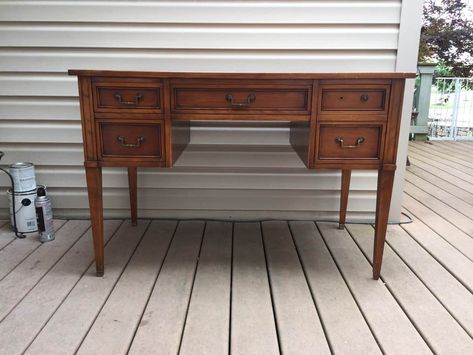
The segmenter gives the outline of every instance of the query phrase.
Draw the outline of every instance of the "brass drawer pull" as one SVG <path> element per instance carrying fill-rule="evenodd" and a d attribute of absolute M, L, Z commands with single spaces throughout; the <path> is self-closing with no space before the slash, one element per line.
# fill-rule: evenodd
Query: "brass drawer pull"
<path fill-rule="evenodd" d="M 360 101 L 363 102 L 367 102 L 369 100 L 369 96 L 366 94 L 364 94 L 360 96 Z"/>
<path fill-rule="evenodd" d="M 138 136 L 136 139 L 137 143 L 136 144 L 132 143 L 126 143 L 125 141 L 125 137 L 121 136 L 117 136 L 117 140 L 121 146 L 126 147 L 135 148 L 139 148 L 144 140 L 144 137 L 142 136 Z"/>
<path fill-rule="evenodd" d="M 241 108 L 249 107 L 251 103 L 255 101 L 256 99 L 256 95 L 254 94 L 250 94 L 247 96 L 246 103 L 236 103 L 234 102 L 234 98 L 232 94 L 226 94 L 225 98 L 227 102 L 229 102 L 232 107 L 236 107 Z"/>
<path fill-rule="evenodd" d="M 340 137 L 336 137 L 335 140 L 336 143 L 339 144 L 342 149 L 346 149 L 344 148 L 350 149 L 359 147 L 365 140 L 365 138 L 363 137 L 358 137 L 356 140 L 356 141 L 355 145 L 344 145 L 344 140 Z"/>
<path fill-rule="evenodd" d="M 141 93 L 137 93 L 135 97 L 134 101 L 124 101 L 121 95 L 115 92 L 114 97 L 120 105 L 135 106 L 137 106 L 142 99 L 143 99 L 143 95 Z"/>

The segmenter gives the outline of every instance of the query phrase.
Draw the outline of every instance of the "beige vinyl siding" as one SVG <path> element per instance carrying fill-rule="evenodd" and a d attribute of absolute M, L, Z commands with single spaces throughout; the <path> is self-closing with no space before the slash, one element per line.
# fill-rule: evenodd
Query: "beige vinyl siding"
<path fill-rule="evenodd" d="M 0 150 L 7 152 L 2 164 L 18 161 L 32 161 L 37 167 L 37 181 L 48 186 L 57 216 L 81 217 L 88 215 L 81 140 L 80 116 L 76 78 L 65 75 L 68 69 L 108 69 L 164 71 L 273 72 L 396 71 L 399 29 L 401 17 L 401 1 L 349 1 L 0 1 Z M 191 142 L 193 146 L 172 169 L 141 169 L 139 176 L 139 214 L 144 217 L 273 218 L 334 218 L 338 209 L 339 171 L 309 172 L 288 146 L 288 129 L 285 123 L 221 124 L 193 123 Z M 376 172 L 354 173 L 349 207 L 353 219 L 371 219 L 375 205 Z M 107 216 L 128 216 L 127 181 L 124 169 L 104 169 L 104 199 Z M 7 214 L 6 198 L 0 198 L 0 217 Z M 220 144 L 232 144 L 223 153 Z M 7 186 L 7 179 L 0 177 L 1 186 Z"/>

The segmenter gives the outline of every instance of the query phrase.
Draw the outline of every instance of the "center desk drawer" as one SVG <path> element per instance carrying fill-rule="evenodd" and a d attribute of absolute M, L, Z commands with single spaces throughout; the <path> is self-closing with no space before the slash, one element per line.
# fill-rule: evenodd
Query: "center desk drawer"
<path fill-rule="evenodd" d="M 381 159 L 383 131 L 383 124 L 320 124 L 318 131 L 318 144 L 316 156 L 316 160 L 377 160 Z"/>
<path fill-rule="evenodd" d="M 112 160 L 119 158 L 128 158 L 132 157 L 147 158 L 154 160 L 163 160 L 163 143 L 164 125 L 162 122 L 146 123 L 118 123 L 111 121 L 100 121 L 96 124 L 98 125 L 100 155 L 102 159 L 113 158 Z"/>
<path fill-rule="evenodd" d="M 173 113 L 234 114 L 246 114 L 250 113 L 259 114 L 309 114 L 312 82 L 304 80 L 299 83 L 295 81 L 281 80 L 222 80 L 218 81 L 206 80 L 175 80 L 172 85 L 172 109 Z"/>

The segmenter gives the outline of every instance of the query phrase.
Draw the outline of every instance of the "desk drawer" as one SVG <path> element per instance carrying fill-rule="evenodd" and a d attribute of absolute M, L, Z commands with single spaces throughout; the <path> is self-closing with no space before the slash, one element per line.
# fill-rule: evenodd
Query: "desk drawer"
<path fill-rule="evenodd" d="M 199 80 L 188 80 L 172 85 L 172 110 L 176 113 L 191 113 L 246 114 L 250 113 L 259 114 L 308 114 L 310 110 L 311 83 L 291 84 L 287 81 L 256 80 L 242 81 L 231 80 L 218 82 Z"/>
<path fill-rule="evenodd" d="M 163 139 L 164 125 L 162 122 L 146 123 L 118 123 L 110 121 L 98 121 L 98 127 L 101 157 L 106 158 L 126 158 L 133 157 L 162 159 L 163 155 Z"/>
<path fill-rule="evenodd" d="M 114 81 L 97 81 L 93 83 L 94 107 L 94 111 L 100 113 L 153 113 L 162 113 L 162 88 L 160 83 L 155 81 L 121 81 Z"/>
<path fill-rule="evenodd" d="M 321 85 L 320 106 L 319 112 L 323 114 L 355 114 L 363 115 L 376 114 L 387 115 L 389 92 L 389 85 L 380 86 L 374 85 Z"/>
<path fill-rule="evenodd" d="M 318 139 L 318 144 L 316 156 L 318 160 L 338 160 L 342 159 L 355 160 L 377 160 L 381 159 L 381 152 L 383 132 L 383 125 L 369 124 L 362 125 L 338 124 L 322 124 L 319 126 Z"/>

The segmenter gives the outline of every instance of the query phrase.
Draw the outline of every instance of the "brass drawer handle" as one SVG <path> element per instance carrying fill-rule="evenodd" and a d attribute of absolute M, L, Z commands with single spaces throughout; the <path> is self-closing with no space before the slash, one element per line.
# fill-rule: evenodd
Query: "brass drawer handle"
<path fill-rule="evenodd" d="M 115 93 L 114 96 L 114 97 L 118 102 L 118 103 L 122 105 L 133 106 L 137 106 L 142 99 L 143 99 L 143 95 L 141 93 L 137 93 L 135 96 L 135 97 L 134 101 L 124 101 L 122 97 L 119 93 Z"/>
<path fill-rule="evenodd" d="M 142 136 L 138 136 L 136 139 L 137 143 L 136 144 L 132 143 L 126 143 L 125 141 L 125 137 L 121 136 L 117 136 L 117 140 L 121 146 L 125 147 L 134 148 L 138 148 L 140 147 L 142 142 L 144 142 L 144 137 Z"/>
<path fill-rule="evenodd" d="M 369 96 L 365 94 L 364 94 L 360 96 L 360 101 L 363 102 L 367 102 L 369 100 Z"/>
<path fill-rule="evenodd" d="M 225 98 L 227 102 L 229 102 L 232 107 L 236 107 L 240 108 L 249 107 L 251 103 L 255 101 L 256 99 L 256 95 L 254 94 L 250 94 L 247 96 L 246 103 L 238 103 L 234 102 L 234 98 L 232 94 L 226 94 Z"/>
<path fill-rule="evenodd" d="M 355 145 L 344 145 L 344 140 L 340 137 L 336 137 L 335 140 L 336 143 L 339 144 L 342 149 L 346 149 L 344 148 L 350 149 L 359 147 L 365 140 L 365 138 L 363 137 L 358 137 L 356 140 L 356 141 Z"/>

